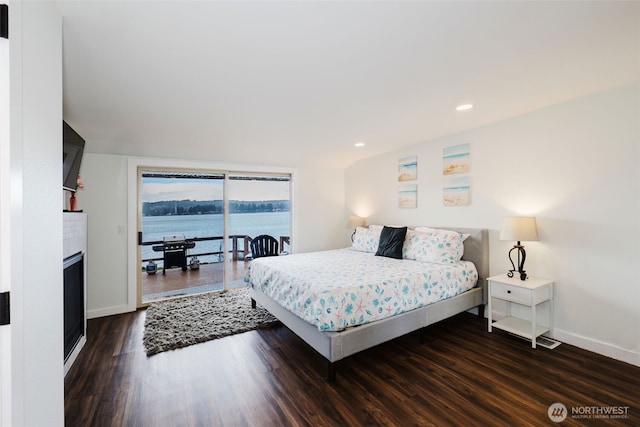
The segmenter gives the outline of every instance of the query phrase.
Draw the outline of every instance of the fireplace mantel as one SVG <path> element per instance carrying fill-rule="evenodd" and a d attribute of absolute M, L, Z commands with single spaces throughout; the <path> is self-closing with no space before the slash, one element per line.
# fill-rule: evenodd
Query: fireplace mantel
<path fill-rule="evenodd" d="M 79 252 L 87 252 L 87 215 L 80 212 L 63 212 L 63 260 Z"/>

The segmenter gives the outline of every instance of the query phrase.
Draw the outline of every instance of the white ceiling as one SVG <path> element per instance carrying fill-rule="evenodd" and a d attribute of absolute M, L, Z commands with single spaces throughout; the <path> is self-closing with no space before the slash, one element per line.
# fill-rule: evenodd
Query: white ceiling
<path fill-rule="evenodd" d="M 64 117 L 87 141 L 87 151 L 94 152 L 292 166 L 306 165 L 343 168 L 360 159 L 494 122 L 594 92 L 640 80 L 640 2 L 577 2 L 477 1 L 465 2 L 323 1 L 57 1 L 63 17 Z M 471 102 L 477 107 L 464 113 L 454 111 L 456 104 Z M 366 142 L 365 148 L 354 148 L 356 142 Z"/>

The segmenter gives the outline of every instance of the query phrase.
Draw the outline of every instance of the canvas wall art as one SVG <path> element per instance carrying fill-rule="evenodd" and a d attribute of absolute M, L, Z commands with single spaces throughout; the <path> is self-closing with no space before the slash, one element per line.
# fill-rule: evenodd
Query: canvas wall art
<path fill-rule="evenodd" d="M 398 182 L 417 180 L 417 156 L 408 157 L 402 158 L 398 160 Z"/>
<path fill-rule="evenodd" d="M 443 148 L 443 174 L 445 175 L 463 173 L 469 172 L 470 168 L 470 145 L 467 143 L 449 147 Z"/>
<path fill-rule="evenodd" d="M 443 202 L 444 206 L 465 206 L 470 204 L 470 181 L 468 176 L 464 176 L 460 177 L 452 177 L 446 180 L 443 190 Z"/>
<path fill-rule="evenodd" d="M 404 185 L 399 188 L 398 195 L 398 207 L 403 208 L 417 208 L 417 185 Z"/>

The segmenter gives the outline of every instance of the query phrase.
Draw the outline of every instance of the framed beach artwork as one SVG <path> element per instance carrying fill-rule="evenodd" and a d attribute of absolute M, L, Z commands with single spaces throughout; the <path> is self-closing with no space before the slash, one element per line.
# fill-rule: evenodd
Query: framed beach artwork
<path fill-rule="evenodd" d="M 443 188 L 443 202 L 444 206 L 466 206 L 470 204 L 470 181 L 468 176 L 464 176 L 460 177 L 452 177 L 447 180 Z"/>
<path fill-rule="evenodd" d="M 417 156 L 412 156 L 410 157 L 400 158 L 398 161 L 398 182 L 417 180 Z"/>
<path fill-rule="evenodd" d="M 398 193 L 398 207 L 403 208 L 417 208 L 417 185 L 404 185 L 399 188 Z"/>
<path fill-rule="evenodd" d="M 443 174 L 445 175 L 463 173 L 469 172 L 470 168 L 470 145 L 467 143 L 449 147 L 443 148 Z"/>

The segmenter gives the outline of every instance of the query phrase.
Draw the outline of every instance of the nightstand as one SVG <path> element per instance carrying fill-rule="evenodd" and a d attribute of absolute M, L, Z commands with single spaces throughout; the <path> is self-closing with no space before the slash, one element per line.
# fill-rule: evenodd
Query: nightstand
<path fill-rule="evenodd" d="M 553 280 L 531 277 L 524 281 L 516 277 L 510 278 L 505 274 L 488 277 L 488 331 L 492 333 L 492 328 L 497 328 L 531 340 L 532 348 L 536 349 L 536 338 L 544 333 L 552 331 L 553 325 Z M 507 312 L 505 317 L 493 323 L 492 299 L 503 300 L 507 302 Z M 531 321 L 518 318 L 511 315 L 511 303 L 531 307 Z M 537 306 L 545 302 L 549 303 L 549 326 L 543 326 L 537 323 Z"/>

